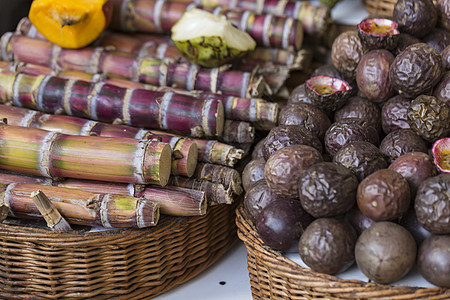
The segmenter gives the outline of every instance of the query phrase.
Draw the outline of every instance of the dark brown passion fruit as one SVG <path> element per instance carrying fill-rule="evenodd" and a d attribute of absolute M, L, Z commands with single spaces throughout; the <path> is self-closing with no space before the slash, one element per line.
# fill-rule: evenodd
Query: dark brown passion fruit
<path fill-rule="evenodd" d="M 409 46 L 416 43 L 420 43 L 421 42 L 420 39 L 412 35 L 405 33 L 401 32 L 398 39 L 397 47 L 393 52 L 395 56 L 397 55 Z"/>
<path fill-rule="evenodd" d="M 343 119 L 351 118 L 355 118 L 365 120 L 379 132 L 381 131 L 381 115 L 379 107 L 373 102 L 365 98 L 357 96 L 353 96 L 348 99 L 346 103 L 342 107 L 335 111 L 334 116 L 334 122 L 339 121 Z"/>
<path fill-rule="evenodd" d="M 414 199 L 418 188 L 421 183 L 426 179 L 436 175 L 437 173 L 436 169 L 431 158 L 428 154 L 421 152 L 411 152 L 403 155 L 394 160 L 389 166 L 389 169 L 393 170 L 402 175 L 409 183 L 412 200 Z"/>
<path fill-rule="evenodd" d="M 434 235 L 433 234 L 427 230 L 418 222 L 415 210 L 412 206 L 402 217 L 399 224 L 408 230 L 414 238 L 416 242 L 417 245 L 420 246 L 424 240 L 430 236 Z"/>
<path fill-rule="evenodd" d="M 346 79 L 354 79 L 356 75 L 356 69 L 362 56 L 366 52 L 363 46 L 356 30 L 350 30 L 341 33 L 337 36 L 332 45 L 331 52 L 331 57 L 333 65 Z"/>
<path fill-rule="evenodd" d="M 408 122 L 411 129 L 415 131 L 420 137 L 429 142 L 433 142 L 450 134 L 450 107 L 444 102 L 433 96 L 421 95 L 412 101 L 407 111 Z"/>
<path fill-rule="evenodd" d="M 442 52 L 450 43 L 450 32 L 444 29 L 440 28 L 435 28 L 421 40 L 423 42 L 431 46 L 439 52 Z"/>
<path fill-rule="evenodd" d="M 314 164 L 324 161 L 323 160 L 321 153 L 314 148 L 306 145 L 292 145 L 283 148 L 273 153 L 266 162 L 264 170 L 264 177 L 269 187 L 276 193 L 281 196 L 291 198 L 298 198 L 298 181 L 304 171 Z"/>
<path fill-rule="evenodd" d="M 444 102 L 450 107 L 450 71 L 447 71 L 444 75 L 441 80 L 435 87 L 433 91 L 433 96 Z"/>
<path fill-rule="evenodd" d="M 342 272 L 348 269 L 354 262 L 354 250 L 357 238 L 356 231 L 346 221 L 334 218 L 320 218 L 312 222 L 306 229 L 300 238 L 299 243 L 299 253 L 304 263 L 310 267 L 314 271 L 327 274 L 334 274 Z"/>
<path fill-rule="evenodd" d="M 436 0 L 436 3 L 435 1 L 438 17 L 438 25 L 443 28 L 449 31 L 450 31 L 450 1 L 448 0 Z"/>
<path fill-rule="evenodd" d="M 426 179 L 418 188 L 414 206 L 418 220 L 423 227 L 434 234 L 450 234 L 450 203 L 449 199 L 450 191 L 450 173 L 443 173 L 436 176 Z"/>
<path fill-rule="evenodd" d="M 438 140 L 433 144 L 432 148 L 432 152 L 434 163 L 440 172 L 445 173 L 450 173 L 450 138 L 444 138 Z"/>
<path fill-rule="evenodd" d="M 351 209 L 355 203 L 356 199 L 356 191 L 359 183 L 355 175 L 348 169 L 341 165 L 331 162 L 321 162 L 313 165 L 303 172 L 298 181 L 298 194 L 303 207 L 308 213 L 317 218 L 322 217 L 330 217 L 345 213 Z"/>
<path fill-rule="evenodd" d="M 407 110 L 412 100 L 413 99 L 406 98 L 400 95 L 396 95 L 385 102 L 382 107 L 381 112 L 381 118 L 382 128 L 384 133 L 388 134 L 396 130 L 402 129 L 406 129 L 410 128 L 407 118 Z"/>
<path fill-rule="evenodd" d="M 437 23 L 437 11 L 432 0 L 398 0 L 394 6 L 393 13 L 393 19 L 398 25 L 398 29 L 402 32 L 408 33 L 420 38 L 424 36 L 432 30 Z"/>
<path fill-rule="evenodd" d="M 319 108 L 313 105 L 305 103 L 293 103 L 285 106 L 280 110 L 278 120 L 278 125 L 300 125 L 310 131 L 314 135 L 318 136 L 320 140 L 323 140 L 326 131 L 331 124 L 331 122 L 327 115 Z"/>
<path fill-rule="evenodd" d="M 397 158 L 404 154 L 411 152 L 421 152 L 428 153 L 428 148 L 426 142 L 418 135 L 411 129 L 402 129 L 391 132 L 387 135 L 381 142 L 379 147 L 381 152 L 385 155 L 387 159 L 389 164 L 393 162 Z"/>
<path fill-rule="evenodd" d="M 389 73 L 390 67 L 394 60 L 394 56 L 390 51 L 383 49 L 375 49 L 377 50 L 372 50 L 363 55 L 356 71 L 356 80 L 359 92 L 363 94 L 364 97 L 376 103 L 384 102 L 394 94 L 394 90 L 390 82 Z"/>
<path fill-rule="evenodd" d="M 418 43 L 409 46 L 403 51 L 396 56 L 390 67 L 389 76 L 392 86 L 397 93 L 402 94 L 406 97 L 413 98 L 425 93 L 430 90 L 439 82 L 444 70 L 443 65 L 442 58 L 439 52 L 432 47 L 424 43 Z"/>
<path fill-rule="evenodd" d="M 309 224 L 313 221 L 313 218 L 303 211 L 303 209 L 299 201 L 295 199 L 286 199 L 280 198 L 270 203 L 262 209 L 256 221 L 256 228 L 258 233 L 265 244 L 273 249 L 280 251 L 284 251 L 287 250 L 297 243 L 300 237 Z"/>
<path fill-rule="evenodd" d="M 446 70 L 450 70 L 450 46 L 447 46 L 441 53 L 442 58 L 444 67 Z"/>
<path fill-rule="evenodd" d="M 351 94 L 352 88 L 347 81 L 337 78 L 324 75 L 321 75 L 309 78 L 306 82 L 306 92 L 308 96 L 311 100 L 312 104 L 316 106 L 324 111 L 329 112 L 334 111 L 343 105 L 347 100 Z"/>
<path fill-rule="evenodd" d="M 338 150 L 350 142 L 355 141 L 366 141 L 371 143 L 375 145 L 379 145 L 379 136 L 377 130 L 371 125 L 366 121 L 361 119 L 355 118 L 346 118 L 333 123 L 328 129 L 325 134 L 324 143 L 327 152 L 332 156 L 336 154 Z"/>
<path fill-rule="evenodd" d="M 357 177 L 359 181 L 363 180 L 364 178 L 378 170 L 387 168 L 388 166 L 387 161 L 377 146 L 365 141 L 355 141 L 349 143 L 338 150 L 336 154 L 333 158 L 333 161 L 344 166 L 353 172 Z"/>
<path fill-rule="evenodd" d="M 450 288 L 450 236 L 441 235 L 429 236 L 424 242 L 423 242 L 419 248 L 417 261 L 419 273 L 429 282 L 437 286 L 444 288 Z"/>
<path fill-rule="evenodd" d="M 411 201 L 409 184 L 405 178 L 395 171 L 388 169 L 381 169 L 368 176 L 359 184 L 357 192 L 357 204 L 362 213 L 371 219 L 378 221 L 390 221 L 395 220 L 404 214 L 408 209 Z"/>
<path fill-rule="evenodd" d="M 245 166 L 242 172 L 242 184 L 245 191 L 249 190 L 250 187 L 256 182 L 262 179 L 264 179 L 264 169 L 266 161 L 265 161 L 263 157 L 258 157 L 260 158 L 253 159 L 245 165 Z"/>
<path fill-rule="evenodd" d="M 360 210 L 356 204 L 352 209 L 345 214 L 345 218 L 349 223 L 355 230 L 358 236 L 366 229 L 372 225 L 377 222 L 373 220 L 364 215 Z"/>
<path fill-rule="evenodd" d="M 303 145 L 307 145 L 312 147 L 316 149 L 322 153 L 322 144 L 318 137 L 314 135 L 304 127 L 300 125 L 278 125 L 270 130 L 266 137 L 265 137 L 262 149 L 263 156 L 266 161 L 274 152 L 284 147 L 298 144 Z"/>
<path fill-rule="evenodd" d="M 398 24 L 390 19 L 382 18 L 367 18 L 362 21 L 357 25 L 358 35 L 360 39 L 362 44 L 365 48 L 370 50 L 375 49 L 383 49 L 392 50 L 397 47 L 398 39 L 400 33 L 398 29 Z"/>
<path fill-rule="evenodd" d="M 271 190 L 263 178 L 252 185 L 250 189 L 246 191 L 244 198 L 243 205 L 244 209 L 246 212 L 249 218 L 252 222 L 256 221 L 261 211 L 267 204 L 280 198 L 276 193 Z"/>
<path fill-rule="evenodd" d="M 302 83 L 294 88 L 289 95 L 287 102 L 287 105 L 297 103 L 303 103 L 312 104 L 311 100 L 308 96 L 306 92 L 306 87 L 305 83 Z"/>

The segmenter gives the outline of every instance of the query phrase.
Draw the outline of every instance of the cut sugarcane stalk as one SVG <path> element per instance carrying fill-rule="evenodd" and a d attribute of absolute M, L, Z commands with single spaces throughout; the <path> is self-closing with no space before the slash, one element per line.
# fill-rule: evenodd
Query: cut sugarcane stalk
<path fill-rule="evenodd" d="M 40 176 L 34 176 L 16 173 L 3 170 L 0 170 L 0 180 L 3 184 L 20 183 L 25 183 L 55 186 L 76 189 L 96 193 L 99 191 L 103 191 L 109 194 L 116 194 L 130 196 L 140 198 L 144 198 L 152 202 L 159 203 L 161 214 L 176 216 L 194 216 L 205 215 L 207 208 L 207 201 L 205 192 L 188 188 L 169 186 L 162 187 L 155 185 L 140 185 L 116 183 L 99 181 L 74 179 L 54 180 Z"/>
<path fill-rule="evenodd" d="M 181 3 L 177 1 L 138 0 L 111 0 L 113 5 L 113 15 L 110 27 L 118 31 L 160 33 L 168 33 L 178 20 L 182 18 L 183 13 L 194 7 L 223 15 L 238 28 L 247 33 L 255 40 L 258 45 L 266 47 L 273 47 L 286 49 L 293 47 L 297 50 L 301 48 L 303 40 L 303 30 L 301 22 L 293 18 L 285 16 L 277 16 L 270 14 L 257 14 L 251 11 L 240 9 L 227 9 L 221 8 L 219 10 L 209 7 L 191 3 Z"/>
<path fill-rule="evenodd" d="M 156 139 L 169 144 L 172 148 L 173 152 L 171 174 L 176 175 L 180 175 L 189 177 L 193 175 L 198 158 L 198 149 L 195 140 L 166 134 L 162 132 L 156 134 L 146 130 L 128 126 L 101 123 L 81 118 L 62 115 L 54 115 L 42 113 L 37 111 L 24 108 L 4 105 L 0 105 L 0 118 L 6 118 L 8 125 L 37 128 L 72 135 L 111 137 L 141 139 Z"/>
<path fill-rule="evenodd" d="M 231 143 L 236 142 L 241 144 L 245 144 L 252 143 L 254 140 L 255 132 L 255 128 L 251 124 L 247 122 L 230 120 L 225 120 L 223 136 L 220 138 L 226 143 Z"/>
<path fill-rule="evenodd" d="M 145 89 L 124 88 L 102 82 L 95 83 L 77 80 L 66 79 L 54 76 L 32 75 L 4 70 L 0 70 L 0 99 L 4 103 L 12 101 L 14 105 L 56 114 L 63 113 L 74 116 L 96 120 L 108 123 L 120 123 L 136 127 L 166 129 L 198 137 L 208 136 L 212 137 L 222 135 L 224 114 L 222 103 L 218 100 L 203 100 L 186 95 L 172 92 L 156 91 Z"/>
<path fill-rule="evenodd" d="M 17 172 L 54 178 L 62 178 L 66 177 L 73 178 L 99 180 L 116 182 L 146 184 L 151 183 L 166 185 L 170 175 L 172 150 L 169 144 L 160 142 L 156 140 L 141 140 L 126 138 L 114 138 L 90 136 L 80 136 L 70 135 L 33 128 L 20 127 L 1 124 L 0 129 L 0 168 Z"/>
<path fill-rule="evenodd" d="M 40 189 L 31 193 L 31 196 L 36 206 L 49 227 L 53 230 L 62 231 L 71 231 L 72 229 L 70 225 L 54 206 L 52 202 L 48 198 Z"/>
<path fill-rule="evenodd" d="M 24 36 L 3 34 L 1 42 L 2 60 L 12 60 L 45 66 L 58 70 L 60 69 L 85 72 L 94 74 L 101 73 L 150 84 L 156 86 L 173 86 L 189 90 L 201 90 L 215 92 L 220 90 L 223 94 L 240 97 L 258 97 L 268 88 L 261 75 L 232 70 L 227 65 L 219 68 L 201 68 L 197 65 L 192 63 L 178 63 L 172 60 L 164 60 L 147 57 L 141 58 L 135 55 L 111 50 L 100 47 L 85 47 L 81 49 L 64 49 L 45 40 L 31 38 Z M 31 47 L 34 51 L 27 51 Z"/>
<path fill-rule="evenodd" d="M 221 183 L 216 183 L 203 179 L 193 178 L 189 178 L 181 176 L 172 176 L 168 185 L 173 186 L 180 187 L 202 191 L 205 193 L 208 204 L 210 206 L 221 204 L 230 204 L 234 202 L 233 193 L 231 187 L 227 188 Z"/>
<path fill-rule="evenodd" d="M 217 183 L 223 184 L 226 189 L 230 188 L 234 194 L 239 195 L 243 193 L 242 182 L 240 173 L 236 169 L 228 167 L 213 164 L 203 163 L 198 163 L 197 167 L 193 177 L 197 179 L 201 179 L 206 180 Z"/>
<path fill-rule="evenodd" d="M 18 64 L 0 61 L 0 68 L 16 72 L 38 76 L 39 75 L 50 75 L 60 77 L 66 79 L 77 79 L 100 83 L 111 84 L 123 88 L 129 88 L 148 89 L 153 91 L 166 92 L 173 92 L 177 94 L 182 94 L 204 100 L 216 100 L 221 101 L 224 108 L 225 119 L 237 120 L 251 122 L 256 126 L 264 128 L 271 128 L 276 125 L 279 111 L 278 103 L 269 101 L 259 98 L 244 98 L 224 95 L 219 93 L 215 93 L 202 91 L 188 91 L 180 89 L 167 87 L 158 87 L 137 83 L 132 81 L 115 78 L 106 78 L 82 72 L 56 72 L 49 68 L 36 65 Z"/>
<path fill-rule="evenodd" d="M 244 56 L 255 49 L 256 43 L 249 34 L 237 28 L 223 16 L 217 16 L 205 10 L 194 8 L 184 11 L 182 16 L 171 28 L 172 33 L 171 37 L 178 50 L 189 60 L 205 67 L 217 67 L 233 61 Z"/>
<path fill-rule="evenodd" d="M 75 189 L 42 185 L 21 183 L 11 183 L 13 184 L 4 185 L 0 194 L 0 206 L 5 206 L 9 208 L 9 213 L 12 217 L 38 219 L 42 217 L 31 196 L 35 190 L 41 190 L 50 200 L 55 207 L 67 221 L 71 224 L 95 226 L 101 226 L 109 228 L 123 228 L 134 227 L 143 228 L 157 225 L 159 218 L 159 204 L 151 202 L 146 199 L 114 194 L 105 194 L 88 192 Z"/>

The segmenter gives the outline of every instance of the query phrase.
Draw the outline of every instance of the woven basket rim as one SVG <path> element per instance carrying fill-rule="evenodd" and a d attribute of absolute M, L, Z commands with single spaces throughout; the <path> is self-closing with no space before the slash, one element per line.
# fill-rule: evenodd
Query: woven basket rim
<path fill-rule="evenodd" d="M 236 222 L 238 229 L 238 236 L 244 243 L 249 254 L 250 251 L 258 256 L 258 263 L 266 263 L 267 270 L 272 271 L 283 280 L 287 281 L 291 280 L 300 281 L 305 288 L 304 293 L 308 293 L 312 292 L 316 295 L 321 293 L 325 296 L 334 299 L 367 298 L 384 297 L 391 299 L 400 295 L 397 299 L 415 299 L 436 296 L 432 299 L 450 299 L 450 289 L 437 287 L 431 288 L 408 286 L 396 286 L 371 282 L 367 282 L 355 279 L 343 279 L 336 276 L 316 272 L 308 268 L 304 268 L 295 262 L 285 256 L 280 252 L 265 246 L 251 221 L 247 219 L 245 211 L 242 204 L 236 209 Z M 280 278 L 272 279 L 272 276 L 268 276 L 269 280 L 276 280 L 279 284 Z M 252 292 L 255 290 L 260 290 L 259 287 L 252 287 Z M 251 280 L 252 285 L 257 284 Z"/>

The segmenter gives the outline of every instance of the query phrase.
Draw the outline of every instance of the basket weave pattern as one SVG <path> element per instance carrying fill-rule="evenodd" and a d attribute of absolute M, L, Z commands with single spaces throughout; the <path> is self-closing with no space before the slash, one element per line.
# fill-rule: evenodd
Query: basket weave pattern
<path fill-rule="evenodd" d="M 198 274 L 216 261 L 231 248 L 238 239 L 236 235 L 235 216 L 236 205 L 220 205 L 211 207 L 205 216 L 188 218 L 163 217 L 155 228 L 131 229 L 86 233 L 88 232 L 60 233 L 38 228 L 0 224 L 0 299 L 66 299 L 70 298 L 89 299 L 149 299 L 185 282 Z"/>
<path fill-rule="evenodd" d="M 242 204 L 237 210 L 236 219 L 238 230 L 238 236 L 245 244 L 247 251 L 247 261 L 252 294 L 254 299 L 450 299 L 450 289 L 438 288 L 421 288 L 402 286 L 392 286 L 366 282 L 358 280 L 344 280 L 332 275 L 318 273 L 302 267 L 284 256 L 279 252 L 272 250 L 265 246 L 256 231 L 254 226 L 246 218 Z"/>

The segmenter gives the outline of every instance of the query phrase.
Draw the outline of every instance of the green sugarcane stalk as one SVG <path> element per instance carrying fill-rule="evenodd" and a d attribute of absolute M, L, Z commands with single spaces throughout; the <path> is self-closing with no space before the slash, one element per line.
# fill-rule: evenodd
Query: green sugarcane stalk
<path fill-rule="evenodd" d="M 159 218 L 159 204 L 149 201 L 146 199 L 114 194 L 95 193 L 83 191 L 75 189 L 34 184 L 22 183 L 13 183 L 2 186 L 0 194 L 0 207 L 9 207 L 9 215 L 13 217 L 20 218 L 43 219 L 32 198 L 35 191 L 40 190 L 47 196 L 53 205 L 69 223 L 80 225 L 101 226 L 109 228 L 123 228 L 134 227 L 143 228 L 157 225 Z"/>
<path fill-rule="evenodd" d="M 99 180 L 116 182 L 146 184 L 151 183 L 166 185 L 169 179 L 170 174 L 172 150 L 169 144 L 160 142 L 156 140 L 141 140 L 126 138 L 115 138 L 91 136 L 75 136 L 33 128 L 20 127 L 0 124 L 0 168 L 17 172 L 54 178 L 73 178 Z"/>
<path fill-rule="evenodd" d="M 181 137 L 168 135 L 163 133 L 155 134 L 147 130 L 137 128 L 123 125 L 108 124 L 71 116 L 46 114 L 37 111 L 24 108 L 4 105 L 0 105 L 0 119 L 6 118 L 8 125 L 37 128 L 50 131 L 54 131 L 73 135 L 112 137 L 142 139 L 156 139 L 171 145 L 172 149 L 172 155 L 171 174 L 176 175 L 180 175 L 189 177 L 193 175 L 198 158 L 198 149 L 195 140 Z"/>
<path fill-rule="evenodd" d="M 93 74 L 103 73 L 109 75 L 158 86 L 170 86 L 190 90 L 201 90 L 213 92 L 220 92 L 227 95 L 241 97 L 257 97 L 267 91 L 267 85 L 262 76 L 254 73 L 231 70 L 229 65 L 211 69 L 198 67 L 198 65 L 191 63 L 178 63 L 174 60 L 145 57 L 141 58 L 135 55 L 101 47 L 86 47 L 79 49 L 64 49 L 48 41 L 14 34 L 7 33 L 2 36 L 0 41 L 2 60 L 30 63 L 48 67 L 57 70 L 81 71 Z M 31 47 L 34 51 L 27 51 Z"/>
<path fill-rule="evenodd" d="M 0 170 L 0 180 L 3 184 L 24 183 L 54 186 L 75 189 L 95 193 L 99 191 L 110 194 L 115 194 L 147 199 L 149 201 L 159 204 L 161 213 L 166 215 L 179 216 L 197 216 L 206 214 L 207 208 L 207 203 L 206 193 L 200 190 L 172 186 L 144 185 L 127 184 L 90 180 L 71 179 L 55 180 L 40 176 L 34 176 L 16 173 L 3 170 Z"/>

